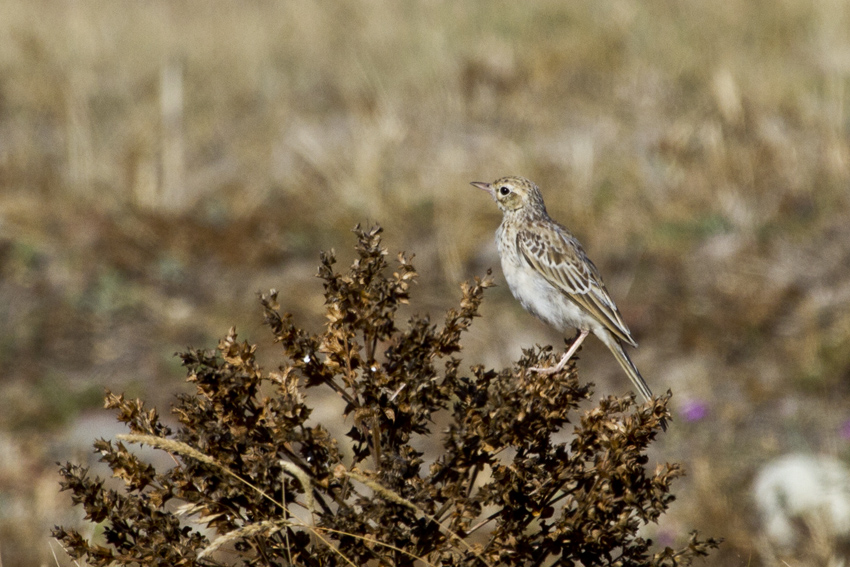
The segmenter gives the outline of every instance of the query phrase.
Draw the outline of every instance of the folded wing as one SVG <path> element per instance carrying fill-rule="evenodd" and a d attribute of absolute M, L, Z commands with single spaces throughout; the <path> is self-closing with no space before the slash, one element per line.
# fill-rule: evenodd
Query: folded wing
<path fill-rule="evenodd" d="M 632 346 L 637 346 L 617 307 L 607 291 L 596 267 L 587 257 L 579 242 L 564 228 L 560 230 L 548 229 L 543 231 L 539 225 L 535 231 L 521 230 L 517 233 L 516 246 L 521 256 L 552 285 L 561 291 L 572 301 L 603 324 L 617 338 Z"/>

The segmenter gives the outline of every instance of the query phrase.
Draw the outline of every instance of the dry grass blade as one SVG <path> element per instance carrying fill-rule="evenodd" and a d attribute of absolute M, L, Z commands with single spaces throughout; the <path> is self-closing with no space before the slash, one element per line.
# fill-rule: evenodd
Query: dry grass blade
<path fill-rule="evenodd" d="M 283 509 L 283 510 L 289 512 L 283 504 L 274 500 L 262 490 L 242 478 L 217 461 L 186 444 L 175 440 L 165 439 L 149 435 L 129 434 L 118 434 L 117 438 L 130 442 L 147 444 L 151 446 L 200 460 L 206 463 L 217 467 L 229 475 L 243 483 Z M 283 521 L 272 524 L 277 525 L 297 525 L 310 531 L 329 548 L 336 553 L 352 566 L 356 565 L 343 554 L 314 528 L 300 522 L 296 523 Z M 262 524 L 246 526 L 246 530 L 257 529 L 254 533 L 258 533 Z M 240 537 L 237 530 L 229 534 L 235 534 L 232 539 Z M 357 534 L 346 534 L 356 538 Z M 227 542 L 220 542 L 218 547 Z"/>
<path fill-rule="evenodd" d="M 315 502 L 313 495 L 313 484 L 308 474 L 303 469 L 288 461 L 281 460 L 279 463 L 284 470 L 297 478 L 304 490 L 306 502 L 304 506 L 313 513 Z"/>
<path fill-rule="evenodd" d="M 465 539 L 455 532 L 441 524 L 435 517 L 429 514 L 413 503 L 403 498 L 395 492 L 385 487 L 379 483 L 363 475 L 353 471 L 344 471 L 345 475 L 365 485 L 384 498 L 397 504 L 405 506 L 414 511 L 420 514 L 438 526 L 440 530 L 449 535 L 451 540 L 458 542 L 470 552 L 480 559 L 487 567 L 492 567 L 490 563 L 478 552 L 471 547 Z"/>
<path fill-rule="evenodd" d="M 135 434 L 117 434 L 115 438 L 132 443 L 144 444 L 173 453 L 179 454 L 190 457 L 229 472 L 224 466 L 211 457 L 184 443 L 179 441 L 149 435 Z"/>
<path fill-rule="evenodd" d="M 256 535 L 270 535 L 280 530 L 282 526 L 290 524 L 284 521 L 265 521 L 254 524 L 249 524 L 220 536 L 211 542 L 211 544 L 199 553 L 198 559 L 202 559 L 210 555 L 228 543 Z"/>

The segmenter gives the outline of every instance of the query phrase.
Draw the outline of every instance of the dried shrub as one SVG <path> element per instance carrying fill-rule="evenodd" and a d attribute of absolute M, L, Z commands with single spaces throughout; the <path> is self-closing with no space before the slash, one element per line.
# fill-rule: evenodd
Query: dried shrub
<path fill-rule="evenodd" d="M 176 432 L 161 423 L 156 411 L 109 393 L 105 402 L 132 431 L 117 441 L 98 440 L 94 446 L 124 487 L 110 490 L 85 468 L 69 463 L 61 467 L 62 486 L 104 531 L 100 543 L 85 540 L 76 530 L 57 527 L 53 532 L 71 556 L 93 565 L 436 565 L 547 565 L 558 564 L 661 566 L 686 565 L 718 544 L 692 535 L 686 548 L 651 551 L 651 541 L 636 535 L 641 525 L 656 521 L 674 498 L 669 487 L 682 469 L 668 463 L 648 473 L 644 453 L 659 431 L 668 397 L 638 408 L 632 398 L 605 397 L 597 407 L 579 416 L 578 404 L 590 396 L 590 386 L 580 384 L 573 366 L 551 377 L 527 371 L 549 355 L 549 349 L 528 349 L 513 367 L 497 371 L 477 366 L 468 374 L 460 370 L 461 334 L 469 327 L 492 280 L 489 276 L 464 285 L 460 307 L 449 311 L 442 326 L 416 315 L 400 328 L 396 322 L 398 307 L 407 302 L 416 271 L 404 255 L 399 255 L 397 269 L 389 275 L 379 228 L 357 230 L 357 257 L 346 275 L 334 271 L 334 254 L 323 254 L 319 271 L 325 290 L 327 322 L 324 332 L 310 335 L 277 310 L 275 291 L 261 298 L 267 324 L 287 361 L 276 371 L 266 371 L 255 362 L 255 345 L 239 342 L 233 329 L 214 351 L 189 350 L 181 355 L 196 394 L 180 396 L 174 412 L 181 425 Z M 328 388 L 346 401 L 345 415 L 353 425 L 343 448 L 322 425 L 308 422 L 311 410 L 302 396 L 303 388 Z M 131 453 L 124 442 L 144 443 L 169 452 L 177 464 L 162 472 Z M 410 444 L 413 435 L 423 436 L 443 449 L 430 467 Z M 435 432 L 437 412 L 448 427 Z M 561 429 L 573 424 L 571 436 Z"/>

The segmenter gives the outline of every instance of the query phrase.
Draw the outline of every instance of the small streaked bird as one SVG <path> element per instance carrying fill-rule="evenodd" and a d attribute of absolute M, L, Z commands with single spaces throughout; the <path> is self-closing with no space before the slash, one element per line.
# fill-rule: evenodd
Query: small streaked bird
<path fill-rule="evenodd" d="M 503 213 L 503 220 L 495 236 L 504 274 L 512 293 L 529 312 L 561 332 L 574 328 L 579 331 L 579 335 L 555 367 L 531 369 L 548 374 L 561 371 L 589 333 L 596 335 L 611 351 L 643 398 L 649 401 L 653 394 L 623 347 L 623 342 L 633 347 L 637 346 L 617 307 L 607 291 L 598 270 L 588 257 L 580 243 L 569 230 L 549 217 L 540 190 L 536 184 L 522 177 L 503 177 L 491 183 L 471 182 L 473 186 L 489 192 Z M 662 426 L 666 431 L 666 423 L 662 421 Z"/>

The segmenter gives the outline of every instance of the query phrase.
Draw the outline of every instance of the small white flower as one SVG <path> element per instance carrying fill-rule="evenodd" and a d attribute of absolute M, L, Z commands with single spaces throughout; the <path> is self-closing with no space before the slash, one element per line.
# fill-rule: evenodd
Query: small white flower
<path fill-rule="evenodd" d="M 305 355 L 303 359 L 303 361 L 305 364 L 310 362 L 311 360 L 310 356 L 309 355 Z"/>

